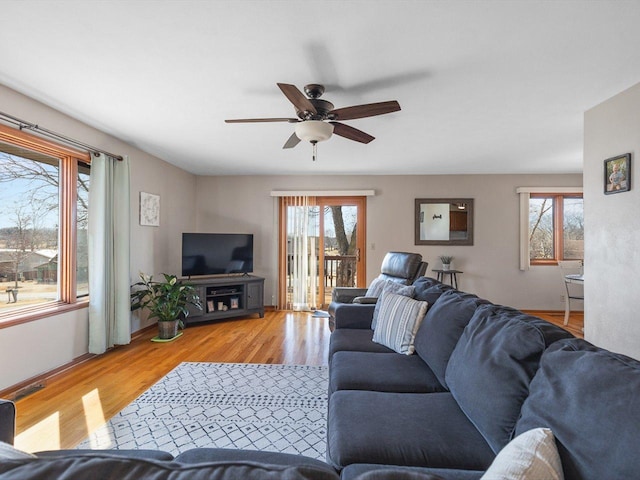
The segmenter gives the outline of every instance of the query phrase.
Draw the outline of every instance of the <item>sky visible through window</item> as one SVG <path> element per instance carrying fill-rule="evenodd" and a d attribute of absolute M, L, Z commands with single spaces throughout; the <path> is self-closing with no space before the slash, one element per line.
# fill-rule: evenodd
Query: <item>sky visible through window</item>
<path fill-rule="evenodd" d="M 2 161 L 0 165 L 3 180 L 0 184 L 0 228 L 6 228 L 15 227 L 17 219 L 16 212 L 20 207 L 26 215 L 38 217 L 38 226 L 46 228 L 58 228 L 58 209 L 51 206 L 51 199 L 54 198 L 57 207 L 58 188 L 48 183 L 42 178 L 16 178 L 6 181 L 7 165 Z M 58 175 L 57 167 L 0 152 L 3 158 L 9 157 L 16 162 L 24 162 L 30 164 L 36 164 L 48 174 L 57 179 Z"/>

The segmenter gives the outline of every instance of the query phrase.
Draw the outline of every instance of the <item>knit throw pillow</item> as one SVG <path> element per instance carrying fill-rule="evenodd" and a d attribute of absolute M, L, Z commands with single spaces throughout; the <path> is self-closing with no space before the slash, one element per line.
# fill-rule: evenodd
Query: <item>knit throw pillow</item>
<path fill-rule="evenodd" d="M 515 438 L 500 451 L 486 472 L 480 480 L 502 480 L 506 479 L 521 480 L 563 480 L 564 478 L 561 462 L 552 431 L 546 428 L 536 428 L 521 434 Z"/>

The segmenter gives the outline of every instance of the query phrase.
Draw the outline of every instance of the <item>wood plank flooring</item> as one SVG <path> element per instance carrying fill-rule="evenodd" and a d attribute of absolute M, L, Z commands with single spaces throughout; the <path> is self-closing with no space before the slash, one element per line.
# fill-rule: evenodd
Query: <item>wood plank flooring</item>
<path fill-rule="evenodd" d="M 31 452 L 56 449 L 73 448 L 94 430 L 121 410 L 182 361 L 285 364 L 326 365 L 330 332 L 325 318 L 315 318 L 309 314 L 283 311 L 267 312 L 263 319 L 253 317 L 191 326 L 186 329 L 183 336 L 171 343 L 154 343 L 149 340 L 157 334 L 155 328 L 144 331 L 127 346 L 118 347 L 103 355 L 94 357 L 46 380 L 45 388 L 17 401 L 16 447 Z M 582 316 L 572 316 L 568 330 L 581 336 Z M 561 325 L 563 313 L 535 312 L 536 315 Z"/>

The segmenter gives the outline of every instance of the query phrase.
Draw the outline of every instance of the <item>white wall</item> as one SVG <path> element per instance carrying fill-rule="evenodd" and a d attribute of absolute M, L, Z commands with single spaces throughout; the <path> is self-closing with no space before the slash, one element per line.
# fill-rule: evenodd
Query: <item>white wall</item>
<path fill-rule="evenodd" d="M 459 287 L 495 302 L 525 309 L 563 310 L 561 277 L 557 267 L 535 267 L 525 272 L 519 271 L 519 200 L 515 190 L 520 186 L 582 186 L 582 175 L 458 175 L 454 176 L 262 176 L 198 177 L 197 182 L 197 232 L 246 232 L 255 234 L 255 273 L 265 277 L 265 303 L 274 305 L 277 291 L 277 202 L 270 195 L 270 190 L 328 190 L 375 189 L 376 195 L 367 199 L 367 276 L 369 281 L 377 275 L 384 254 L 391 250 L 403 250 L 421 253 L 429 263 L 429 271 L 440 266 L 438 256 L 442 254 L 454 255 L 454 267 L 465 272 L 459 278 Z M 414 198 L 457 198 L 475 198 L 474 246 L 414 246 Z"/>
<path fill-rule="evenodd" d="M 636 307 L 640 304 L 640 289 L 637 278 L 640 271 L 640 216 L 637 211 L 640 201 L 640 187 L 638 171 L 640 158 L 640 83 L 586 112 L 585 118 L 584 166 L 585 232 L 585 338 L 596 345 L 640 359 L 640 324 Z M 631 188 L 629 192 L 608 195 L 604 195 L 604 160 L 623 153 L 632 153 Z"/>
<path fill-rule="evenodd" d="M 0 85 L 0 110 L 17 117 L 116 154 L 130 156 L 131 172 L 131 281 L 136 280 L 139 270 L 151 274 L 163 272 L 179 272 L 180 266 L 181 232 L 195 228 L 195 176 L 139 150 L 10 89 Z M 86 309 L 76 311 L 0 330 L 0 364 L 5 366 L 0 370 L 0 390 L 11 386 L 70 362 L 88 351 L 88 317 Z M 141 227 L 138 220 L 139 191 L 161 194 L 161 227 Z M 138 330 L 150 323 L 134 314 L 132 320 L 132 331 Z"/>

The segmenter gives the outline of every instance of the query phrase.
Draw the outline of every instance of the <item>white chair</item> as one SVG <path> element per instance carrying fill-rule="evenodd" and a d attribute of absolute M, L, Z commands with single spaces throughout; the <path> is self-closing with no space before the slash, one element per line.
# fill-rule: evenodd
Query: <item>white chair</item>
<path fill-rule="evenodd" d="M 579 260 L 573 261 L 559 261 L 558 264 L 559 265 L 565 289 L 565 306 L 564 325 L 568 325 L 570 313 L 570 300 L 584 300 L 583 262 Z"/>

